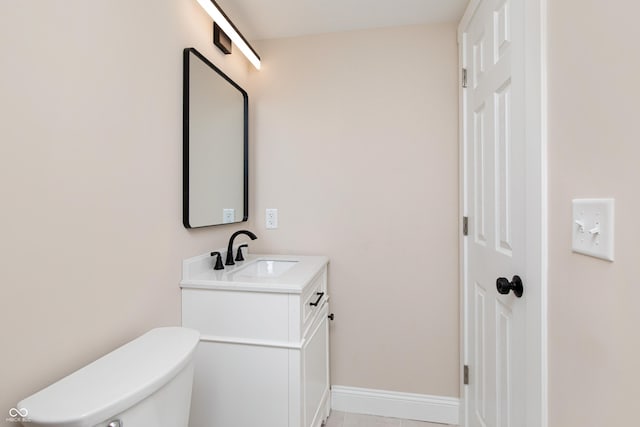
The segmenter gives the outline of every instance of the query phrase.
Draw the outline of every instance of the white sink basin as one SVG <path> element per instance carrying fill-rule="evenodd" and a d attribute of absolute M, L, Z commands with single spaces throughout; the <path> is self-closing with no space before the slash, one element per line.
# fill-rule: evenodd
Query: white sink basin
<path fill-rule="evenodd" d="M 302 293 L 307 285 L 311 284 L 316 273 L 328 264 L 328 258 L 323 256 L 282 255 L 268 254 L 245 254 L 245 261 L 232 266 L 228 266 L 221 270 L 214 270 L 214 259 L 209 252 L 183 260 L 183 274 L 180 284 L 183 289 L 206 289 L 261 292 L 290 293 Z"/>
<path fill-rule="evenodd" d="M 234 277 L 256 277 L 260 278 L 273 277 L 278 277 L 296 265 L 298 261 L 286 260 L 270 260 L 260 259 L 253 262 L 233 273 Z"/>

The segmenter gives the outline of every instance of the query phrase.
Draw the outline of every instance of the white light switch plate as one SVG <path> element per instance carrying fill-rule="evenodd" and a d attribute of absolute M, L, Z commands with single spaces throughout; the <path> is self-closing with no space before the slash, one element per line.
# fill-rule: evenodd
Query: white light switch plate
<path fill-rule="evenodd" d="M 573 251 L 579 253 L 610 261 L 614 261 L 614 199 L 573 199 L 572 244 Z"/>

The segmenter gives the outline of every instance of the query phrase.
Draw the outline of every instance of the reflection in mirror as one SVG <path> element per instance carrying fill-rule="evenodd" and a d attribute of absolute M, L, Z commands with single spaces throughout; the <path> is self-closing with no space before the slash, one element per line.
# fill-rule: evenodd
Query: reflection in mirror
<path fill-rule="evenodd" d="M 248 190 L 247 186 L 248 164 L 248 98 L 246 92 L 196 50 L 188 47 L 184 52 L 183 158 L 183 222 L 186 228 L 200 227 L 237 222 L 246 221 L 248 214 Z"/>

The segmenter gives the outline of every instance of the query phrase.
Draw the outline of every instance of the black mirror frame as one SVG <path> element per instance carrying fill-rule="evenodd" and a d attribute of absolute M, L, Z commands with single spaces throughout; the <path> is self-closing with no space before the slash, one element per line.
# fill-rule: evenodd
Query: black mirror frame
<path fill-rule="evenodd" d="M 183 224 L 187 229 L 223 225 L 236 224 L 240 222 L 246 222 L 248 219 L 248 123 L 248 93 L 210 61 L 194 48 L 190 47 L 183 50 Z M 196 227 L 192 227 L 189 222 L 189 70 L 189 56 L 191 52 L 217 73 L 241 93 L 243 97 L 244 109 L 244 133 L 243 144 L 244 158 L 243 165 L 244 169 L 243 202 L 243 217 L 242 221 L 236 221 L 232 223 L 224 224 L 213 224 Z"/>

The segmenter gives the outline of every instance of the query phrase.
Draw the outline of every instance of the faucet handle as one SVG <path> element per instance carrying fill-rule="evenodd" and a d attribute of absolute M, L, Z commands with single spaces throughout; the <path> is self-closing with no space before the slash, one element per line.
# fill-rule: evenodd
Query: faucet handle
<path fill-rule="evenodd" d="M 215 252 L 211 252 L 211 256 L 213 256 L 217 255 L 216 261 L 215 263 L 214 270 L 223 270 L 224 268 L 221 257 L 221 253 L 217 251 Z"/>
<path fill-rule="evenodd" d="M 239 246 L 237 250 L 237 254 L 235 260 L 236 261 L 244 261 L 242 250 L 243 247 L 247 247 L 248 249 L 248 244 L 243 244 Z"/>

